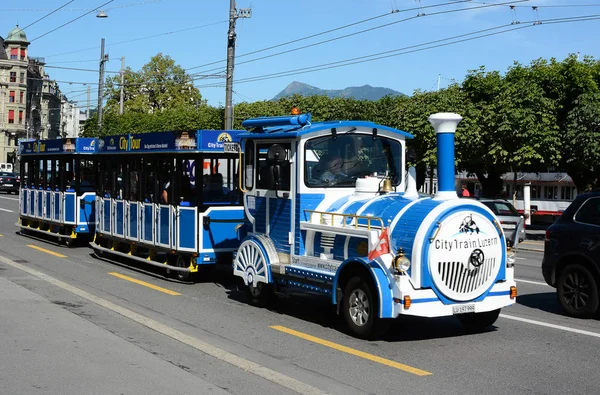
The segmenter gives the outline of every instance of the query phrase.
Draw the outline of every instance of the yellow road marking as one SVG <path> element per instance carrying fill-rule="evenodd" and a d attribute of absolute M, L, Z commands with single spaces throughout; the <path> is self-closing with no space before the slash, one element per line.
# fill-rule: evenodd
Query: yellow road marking
<path fill-rule="evenodd" d="M 153 289 L 174 296 L 181 295 L 180 293 L 163 288 L 143 281 L 114 272 L 109 272 L 109 274 L 122 279 Z"/>
<path fill-rule="evenodd" d="M 29 247 L 49 254 L 57 257 L 66 258 L 67 256 L 41 247 L 33 245 L 29 244 L 31 245 L 26 245 Z"/>
<path fill-rule="evenodd" d="M 3 237 L 5 235 L 1 234 L 0 233 L 0 237 Z"/>
<path fill-rule="evenodd" d="M 432 375 L 432 373 L 387 359 L 341 345 L 323 339 L 281 326 L 271 326 L 271 328 L 324 346 L 372 361 L 408 372 L 420 376 Z"/>

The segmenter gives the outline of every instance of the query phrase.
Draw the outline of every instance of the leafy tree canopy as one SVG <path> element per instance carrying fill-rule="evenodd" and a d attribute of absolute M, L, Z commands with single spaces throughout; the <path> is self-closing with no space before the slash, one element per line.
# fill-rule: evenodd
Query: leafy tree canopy
<path fill-rule="evenodd" d="M 149 62 L 143 66 L 141 70 L 137 72 L 127 68 L 124 74 L 123 90 L 124 94 L 124 112 L 145 113 L 151 114 L 167 110 L 178 109 L 184 109 L 188 110 L 196 108 L 203 104 L 201 95 L 198 89 L 194 87 L 192 77 L 186 74 L 184 69 L 175 64 L 174 60 L 160 53 L 151 58 Z M 119 76 L 108 77 L 106 83 L 106 95 L 107 100 L 105 110 L 106 114 L 118 114 L 119 110 L 121 82 Z"/>

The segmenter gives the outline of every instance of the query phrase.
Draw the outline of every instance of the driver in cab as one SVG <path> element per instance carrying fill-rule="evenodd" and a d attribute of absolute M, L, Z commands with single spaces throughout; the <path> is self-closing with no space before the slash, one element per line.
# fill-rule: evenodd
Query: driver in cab
<path fill-rule="evenodd" d="M 323 168 L 324 170 L 320 177 L 321 181 L 326 184 L 334 184 L 339 181 L 347 177 L 342 171 L 343 160 L 338 155 L 333 155 L 326 158 L 325 159 Z"/>

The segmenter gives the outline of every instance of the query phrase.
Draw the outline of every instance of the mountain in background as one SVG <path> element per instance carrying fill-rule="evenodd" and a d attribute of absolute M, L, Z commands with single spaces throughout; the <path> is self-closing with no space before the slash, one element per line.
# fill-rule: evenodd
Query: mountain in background
<path fill-rule="evenodd" d="M 277 100 L 284 97 L 292 96 L 296 94 L 303 96 L 325 95 L 331 98 L 339 97 L 346 98 L 350 98 L 358 100 L 371 100 L 375 101 L 389 95 L 394 96 L 406 96 L 402 93 L 388 88 L 378 87 L 373 87 L 369 85 L 365 85 L 360 87 L 350 87 L 339 90 L 325 90 L 300 82 L 294 81 L 288 85 L 285 89 L 275 96 L 272 100 Z"/>

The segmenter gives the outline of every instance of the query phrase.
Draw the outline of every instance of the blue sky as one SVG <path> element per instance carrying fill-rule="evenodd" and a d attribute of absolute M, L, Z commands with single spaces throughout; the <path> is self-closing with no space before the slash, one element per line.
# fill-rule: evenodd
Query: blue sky
<path fill-rule="evenodd" d="M 439 81 L 442 88 L 454 81 L 462 81 L 468 70 L 484 65 L 489 70 L 504 71 L 516 61 L 526 64 L 539 57 L 563 59 L 571 52 L 598 57 L 600 20 L 551 24 L 550 19 L 590 15 L 600 18 L 600 0 L 537 0 L 508 2 L 500 0 L 462 1 L 440 0 L 237 0 L 237 8 L 252 8 L 252 18 L 238 20 L 234 96 L 234 102 L 269 100 L 293 81 L 299 81 L 324 89 L 338 89 L 366 84 L 390 88 L 408 94 L 418 90 L 436 90 Z M 2 0 L 0 7 L 0 34 L 3 38 L 18 23 L 26 32 L 30 45 L 28 55 L 45 58 L 50 78 L 57 80 L 63 93 L 83 107 L 88 103 L 85 82 L 91 85 L 92 107 L 96 101 L 101 37 L 105 38 L 106 52 L 110 57 L 105 70 L 119 72 L 122 56 L 127 66 L 137 71 L 153 56 L 160 52 L 173 58 L 177 64 L 199 76 L 195 83 L 211 106 L 223 106 L 225 101 L 224 82 L 229 5 L 229 0 L 112 0 L 87 0 L 57 0 Z M 515 29 L 505 33 L 396 56 L 391 51 L 502 26 L 486 33 Z M 326 64 L 318 71 L 273 77 L 269 75 Z M 366 56 L 385 52 L 385 58 L 366 62 Z M 105 9 L 109 18 L 97 19 L 95 9 Z M 351 60 L 354 64 L 343 67 L 330 67 L 343 60 Z M 55 31 L 50 31 L 88 12 L 89 14 Z M 64 8 L 27 27 L 66 3 Z M 94 71 L 76 71 L 53 67 L 90 69 Z M 263 49 L 288 42 L 292 43 L 268 50 Z M 350 24 L 354 26 L 320 34 Z M 246 79 L 266 76 L 256 81 Z M 539 19 L 543 24 L 532 26 Z"/>

